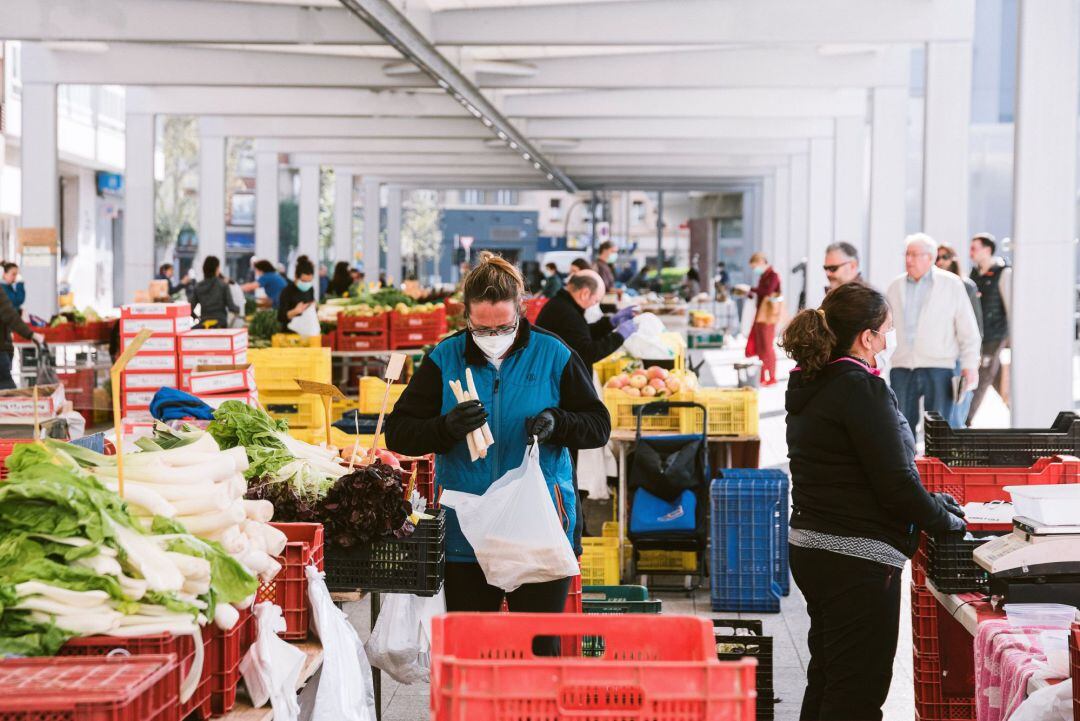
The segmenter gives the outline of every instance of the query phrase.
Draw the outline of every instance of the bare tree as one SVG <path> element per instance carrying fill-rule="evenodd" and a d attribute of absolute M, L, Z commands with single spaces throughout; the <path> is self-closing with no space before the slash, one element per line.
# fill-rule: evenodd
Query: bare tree
<path fill-rule="evenodd" d="M 401 236 L 403 254 L 411 258 L 411 264 L 414 273 L 418 273 L 421 260 L 437 260 L 443 238 L 441 228 L 441 210 L 438 204 L 438 195 L 436 191 L 428 190 L 415 190 L 410 193 L 403 209 L 403 218 Z"/>
<path fill-rule="evenodd" d="M 162 155 L 164 160 L 162 178 L 157 184 L 155 196 L 155 248 L 158 258 L 163 257 L 176 242 L 178 234 L 186 227 L 197 227 L 198 213 L 197 189 L 198 185 L 198 134 L 196 118 L 185 116 L 164 116 L 159 121 Z"/>

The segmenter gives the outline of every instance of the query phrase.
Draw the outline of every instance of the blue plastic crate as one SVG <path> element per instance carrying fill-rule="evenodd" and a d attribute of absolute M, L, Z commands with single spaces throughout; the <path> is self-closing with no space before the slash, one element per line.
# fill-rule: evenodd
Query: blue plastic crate
<path fill-rule="evenodd" d="M 789 483 L 787 477 L 734 477 L 725 470 L 725 476 L 714 480 L 710 488 L 711 562 L 711 598 L 713 611 L 760 612 L 779 612 L 783 592 L 778 565 L 778 545 L 782 537 L 777 526 L 788 523 L 782 509 L 786 506 Z"/>
<path fill-rule="evenodd" d="M 790 509 L 790 501 L 789 494 L 785 493 L 779 515 L 779 522 L 777 526 L 776 563 L 777 577 L 781 585 L 783 596 L 790 595 L 791 579 L 789 564 L 789 549 L 788 544 Z M 788 475 L 778 469 L 724 469 L 720 476 L 730 479 L 772 480 L 782 480 L 788 483 Z"/>

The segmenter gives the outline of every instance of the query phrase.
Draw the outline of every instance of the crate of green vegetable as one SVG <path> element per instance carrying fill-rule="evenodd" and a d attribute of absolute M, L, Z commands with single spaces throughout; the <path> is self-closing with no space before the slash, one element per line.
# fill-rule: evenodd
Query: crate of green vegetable
<path fill-rule="evenodd" d="M 434 596 L 442 587 L 445 571 L 443 544 L 445 536 L 445 510 L 432 511 L 433 519 L 421 519 L 412 535 L 404 538 L 389 536 L 369 544 L 347 548 L 327 544 L 325 551 L 326 584 L 331 591 L 348 591 L 363 590 L 368 592 L 407 593 L 422 596 Z"/>

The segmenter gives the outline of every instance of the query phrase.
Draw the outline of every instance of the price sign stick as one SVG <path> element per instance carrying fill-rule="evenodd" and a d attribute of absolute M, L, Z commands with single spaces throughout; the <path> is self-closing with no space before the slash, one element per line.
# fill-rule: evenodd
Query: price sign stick
<path fill-rule="evenodd" d="M 326 429 L 326 441 L 327 447 L 331 447 L 331 409 L 333 400 L 339 399 L 343 400 L 347 398 L 335 385 L 326 383 L 296 379 L 295 381 L 301 392 L 320 396 L 324 408 Z"/>
<path fill-rule="evenodd" d="M 391 353 L 384 376 L 386 383 L 382 405 L 375 432 L 375 437 L 369 455 L 369 463 L 374 461 L 389 400 L 391 386 L 396 380 L 400 379 L 407 356 L 403 353 Z"/>
<path fill-rule="evenodd" d="M 41 436 L 40 429 L 38 404 L 39 398 L 39 390 L 36 381 L 33 390 L 33 421 L 34 437 L 35 441 L 40 440 Z"/>
<path fill-rule="evenodd" d="M 124 495 L 123 444 L 121 405 L 121 376 L 128 363 L 138 352 L 147 339 L 151 337 L 152 331 L 144 328 L 135 337 L 129 345 L 116 360 L 110 370 L 116 452 L 117 456 L 118 494 L 122 499 Z"/>

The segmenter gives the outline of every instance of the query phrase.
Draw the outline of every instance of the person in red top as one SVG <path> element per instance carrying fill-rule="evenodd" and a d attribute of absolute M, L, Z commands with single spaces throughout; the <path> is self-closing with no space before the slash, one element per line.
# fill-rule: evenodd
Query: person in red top
<path fill-rule="evenodd" d="M 756 284 L 750 291 L 750 296 L 756 298 L 756 313 L 747 348 L 747 357 L 756 355 L 762 362 L 761 384 L 765 387 L 776 384 L 776 362 L 775 341 L 776 325 L 779 320 L 781 283 L 779 274 L 772 268 L 765 254 L 758 252 L 751 256 L 749 264 L 753 272 Z"/>

